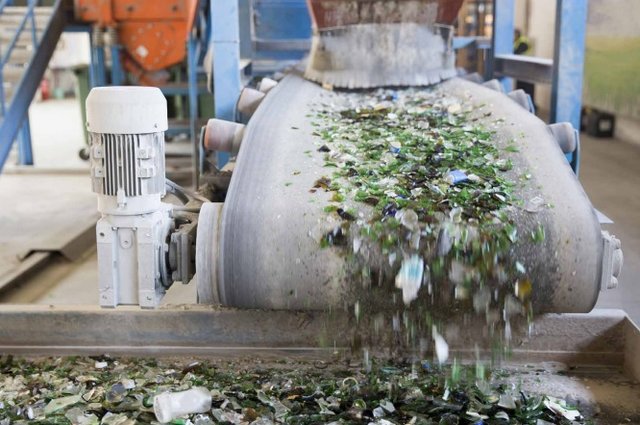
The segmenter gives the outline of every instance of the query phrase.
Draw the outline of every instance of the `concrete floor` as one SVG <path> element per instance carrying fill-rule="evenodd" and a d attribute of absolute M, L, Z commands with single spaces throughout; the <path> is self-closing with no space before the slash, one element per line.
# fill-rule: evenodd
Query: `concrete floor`
<path fill-rule="evenodd" d="M 602 226 L 621 240 L 624 256 L 624 263 L 619 288 L 601 293 L 597 306 L 603 308 L 620 308 L 626 310 L 636 323 L 640 323 L 640 155 L 640 146 L 624 143 L 614 139 L 595 139 L 583 134 L 581 140 L 583 146 L 580 179 L 594 206 L 614 221 L 614 224 Z"/>
<path fill-rule="evenodd" d="M 75 99 L 65 99 L 63 100 L 53 100 L 33 103 L 29 111 L 34 152 L 34 161 L 37 166 L 45 168 L 88 169 L 87 163 L 79 158 L 78 151 L 85 146 L 83 133 L 84 129 L 79 102 Z"/>
<path fill-rule="evenodd" d="M 611 139 L 595 139 L 582 135 L 583 146 L 580 178 L 595 207 L 614 220 L 615 224 L 604 226 L 622 240 L 625 262 L 618 289 L 601 293 L 597 308 L 623 308 L 636 323 L 640 323 L 640 170 L 640 147 Z M 74 263 L 59 257 L 44 271 L 32 277 L 19 288 L 5 295 L 0 302 L 54 304 L 97 304 L 97 268 L 95 252 L 91 251 Z M 78 103 L 72 100 L 41 102 L 33 105 L 30 112 L 32 125 L 37 122 L 38 126 L 33 126 L 34 154 L 38 167 L 67 167 L 88 169 L 87 164 L 78 159 L 77 152 L 84 145 Z M 170 303 L 195 302 L 195 291 L 192 285 L 180 286 L 172 288 L 165 302 Z M 59 188 L 45 179 L 43 185 L 50 183 L 50 202 L 59 202 Z M 90 191 L 88 178 L 85 190 Z"/>

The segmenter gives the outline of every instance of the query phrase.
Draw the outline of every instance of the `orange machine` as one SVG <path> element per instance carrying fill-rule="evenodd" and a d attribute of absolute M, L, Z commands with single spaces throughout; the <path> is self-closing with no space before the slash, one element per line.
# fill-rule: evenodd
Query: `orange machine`
<path fill-rule="evenodd" d="M 184 60 L 186 53 L 186 41 L 194 21 L 198 0 L 75 0 L 75 13 L 78 20 L 95 24 L 99 30 L 108 30 L 112 37 L 118 37 L 112 43 L 116 42 L 122 46 L 122 58 L 123 68 L 137 79 L 139 84 L 155 85 L 163 83 L 168 77 L 165 69 Z"/>

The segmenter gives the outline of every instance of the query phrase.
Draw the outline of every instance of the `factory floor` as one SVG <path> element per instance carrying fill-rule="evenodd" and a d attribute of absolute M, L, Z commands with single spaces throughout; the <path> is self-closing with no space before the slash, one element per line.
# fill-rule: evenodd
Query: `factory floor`
<path fill-rule="evenodd" d="M 601 293 L 597 308 L 619 308 L 625 310 L 636 323 L 640 323 L 640 170 L 640 146 L 624 143 L 614 139 L 596 139 L 583 135 L 580 179 L 595 207 L 613 220 L 615 224 L 603 226 L 622 240 L 625 261 L 619 288 Z M 97 304 L 97 266 L 95 250 L 91 249 L 73 262 L 59 256 L 53 259 L 44 270 L 34 274 L 14 289 L 3 293 L 0 302 L 7 303 L 70 304 Z M 30 109 L 34 149 L 34 155 L 37 166 L 42 169 L 56 168 L 63 169 L 88 170 L 88 164 L 80 160 L 76 154 L 84 145 L 79 107 L 76 100 L 37 102 Z M 32 202 L 22 186 L 21 177 L 14 167 L 8 166 L 6 174 L 0 175 L 0 203 L 4 199 L 10 199 L 16 204 Z M 60 197 L 61 189 L 55 175 L 47 176 L 39 180 L 40 188 L 41 204 L 49 204 L 53 210 L 57 206 L 67 208 L 70 220 L 74 220 L 73 205 L 68 205 L 68 200 Z M 195 287 L 178 285 L 170 290 L 165 303 L 195 302 Z M 77 171 L 73 174 L 80 191 L 91 197 L 88 175 Z M 3 241 L 0 237 L 0 251 L 11 248 Z M 24 222 L 29 223 L 28 217 L 24 217 Z M 3 209 L 0 214 L 10 213 Z"/>

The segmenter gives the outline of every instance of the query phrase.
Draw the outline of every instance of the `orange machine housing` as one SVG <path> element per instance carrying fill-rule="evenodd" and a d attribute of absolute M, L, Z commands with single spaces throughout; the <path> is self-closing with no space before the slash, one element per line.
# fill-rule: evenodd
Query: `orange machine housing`
<path fill-rule="evenodd" d="M 123 65 L 126 70 L 136 76 L 141 83 L 154 84 L 158 82 L 152 75 L 182 61 L 186 55 L 186 41 L 194 21 L 198 0 L 75 0 L 75 12 L 77 20 L 94 23 L 100 28 L 115 30 L 118 40 L 124 51 Z"/>

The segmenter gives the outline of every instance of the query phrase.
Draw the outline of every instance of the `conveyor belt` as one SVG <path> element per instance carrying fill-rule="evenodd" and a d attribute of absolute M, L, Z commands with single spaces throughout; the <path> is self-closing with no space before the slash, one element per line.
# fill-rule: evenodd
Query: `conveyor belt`
<path fill-rule="evenodd" d="M 223 209 L 220 243 L 222 254 L 218 262 L 217 290 L 224 305 L 248 308 L 305 309 L 311 310 L 344 305 L 354 285 L 344 253 L 336 248 L 319 250 L 318 237 L 336 226 L 322 209 L 329 203 L 331 192 L 308 193 L 315 181 L 323 175 L 332 175 L 324 166 L 323 154 L 317 151 L 319 139 L 313 137 L 313 105 L 341 103 L 342 93 L 328 91 L 295 75 L 288 75 L 267 97 L 249 122 Z M 534 281 L 533 306 L 537 312 L 587 312 L 595 305 L 600 288 L 603 241 L 599 224 L 591 204 L 551 134 L 544 123 L 504 95 L 464 80 L 454 79 L 439 85 L 436 89 L 477 105 L 489 105 L 490 112 L 478 121 L 495 130 L 495 143 L 502 149 L 514 142 L 518 152 L 510 157 L 515 166 L 504 175 L 514 183 L 516 196 L 524 202 L 539 195 L 547 206 L 533 215 L 516 206 L 508 212 L 522 236 L 512 249 L 513 259 L 521 261 Z M 544 227 L 547 235 L 542 243 L 532 243 L 528 236 L 540 226 Z M 521 183 L 524 172 L 529 175 L 526 186 Z"/>

